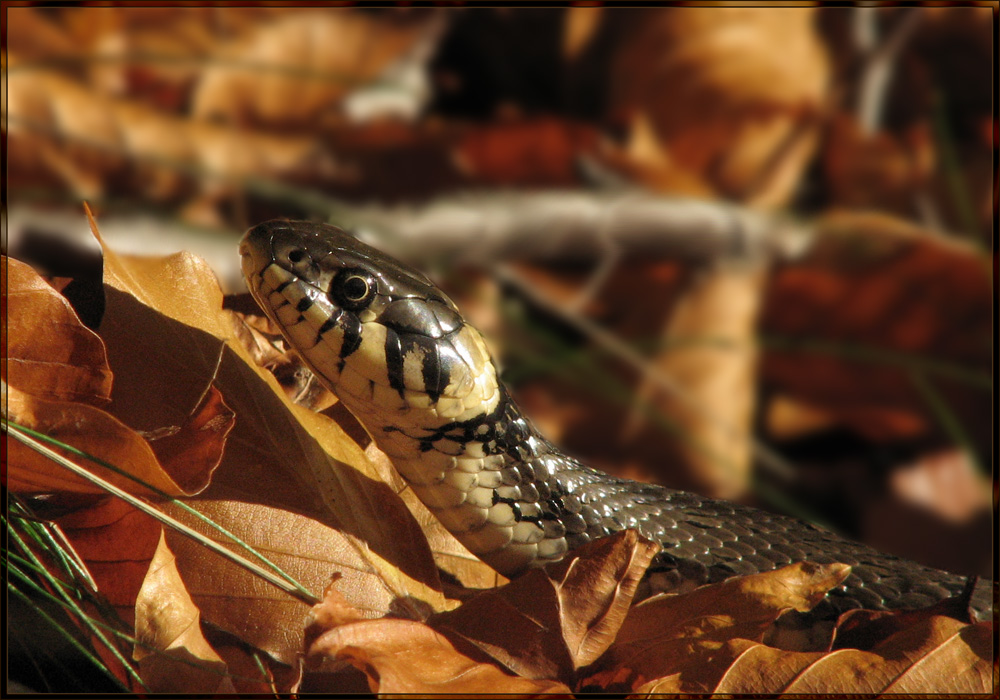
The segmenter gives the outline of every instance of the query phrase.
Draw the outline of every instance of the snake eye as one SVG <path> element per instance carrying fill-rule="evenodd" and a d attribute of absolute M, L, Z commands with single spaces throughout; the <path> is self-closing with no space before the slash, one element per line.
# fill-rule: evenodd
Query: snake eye
<path fill-rule="evenodd" d="M 373 300 L 375 288 L 374 281 L 368 273 L 362 270 L 354 269 L 347 269 L 339 273 L 332 283 L 331 293 L 335 301 L 345 308 L 352 310 L 359 310 L 364 308 Z"/>

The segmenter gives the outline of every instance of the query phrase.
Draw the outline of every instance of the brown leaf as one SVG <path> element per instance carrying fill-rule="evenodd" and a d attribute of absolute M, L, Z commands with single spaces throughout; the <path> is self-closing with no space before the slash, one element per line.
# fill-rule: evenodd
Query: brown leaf
<path fill-rule="evenodd" d="M 431 604 L 442 604 L 433 594 L 423 593 L 412 583 L 413 595 L 400 594 L 376 567 L 391 568 L 354 537 L 308 517 L 281 509 L 258 504 L 212 499 L 198 499 L 188 502 L 191 506 L 262 554 L 310 591 L 322 591 L 332 576 L 339 576 L 342 595 L 367 618 L 390 613 L 411 618 L 427 617 L 432 611 Z M 167 538 L 189 592 L 206 620 L 283 663 L 294 665 L 301 650 L 301 622 L 305 606 L 257 576 L 207 550 L 195 541 L 169 532 Z M 178 509 L 169 506 L 168 513 L 212 539 L 226 542 L 217 531 Z M 253 560 L 245 550 L 230 546 L 238 553 Z"/>
<path fill-rule="evenodd" d="M 238 315 L 233 317 L 235 334 L 258 366 L 266 369 L 272 373 L 285 390 L 290 399 L 298 405 L 320 412 L 328 408 L 336 401 L 336 397 L 316 379 L 312 372 L 303 363 L 299 356 L 289 351 L 283 352 L 272 342 L 281 339 L 280 332 L 266 317 L 251 315 Z"/>
<path fill-rule="evenodd" d="M 148 442 L 135 431 L 104 411 L 86 404 L 44 400 L 24 393 L 12 387 L 7 387 L 3 397 L 8 420 L 42 433 L 113 464 L 151 485 L 171 495 L 182 495 L 184 491 L 161 466 Z M 17 440 L 8 440 L 7 485 L 12 491 L 27 493 L 71 492 L 103 495 L 104 489 L 72 473 Z M 90 469 L 106 480 L 129 492 L 153 495 L 151 491 L 132 480 L 103 468 L 90 465 Z M 193 473 L 207 475 L 218 462 L 188 464 Z M 78 464 L 83 460 L 70 453 L 63 453 Z M 203 484 L 207 477 L 197 480 Z"/>
<path fill-rule="evenodd" d="M 613 111 L 634 125 L 645 120 L 651 128 L 661 157 L 660 174 L 678 170 L 705 183 L 711 192 L 769 207 L 780 206 L 792 194 L 813 151 L 819 125 L 816 115 L 821 111 L 829 76 L 827 57 L 814 28 L 814 8 L 778 9 L 735 7 L 677 8 L 640 11 L 612 66 Z M 656 188 L 659 173 L 653 172 L 645 181 Z"/>
<path fill-rule="evenodd" d="M 936 155 L 929 124 L 919 123 L 910 128 L 906 134 L 898 136 L 886 132 L 866 133 L 851 115 L 842 112 L 832 121 L 825 149 L 824 165 L 833 203 L 846 208 L 874 208 L 906 214 L 912 212 L 914 193 L 926 187 L 936 165 Z"/>
<path fill-rule="evenodd" d="M 227 437 L 234 426 L 235 418 L 234 414 L 225 403 L 217 386 L 211 385 L 184 425 L 170 430 L 168 434 L 156 438 L 149 436 L 150 445 L 158 459 L 174 480 L 178 482 L 188 495 L 196 494 L 208 485 L 212 472 L 220 463 Z"/>
<path fill-rule="evenodd" d="M 841 582 L 849 573 L 850 567 L 840 564 L 821 565 L 799 563 L 766 573 L 732 578 L 719 583 L 701 587 L 689 593 L 652 598 L 632 608 L 612 646 L 590 669 L 591 676 L 583 682 L 584 689 L 596 686 L 608 691 L 637 690 L 652 679 L 671 678 L 683 688 L 702 688 L 707 663 L 719 664 L 713 655 L 731 639 L 759 641 L 783 612 L 790 610 L 806 611 L 819 602 L 829 589 Z M 728 660 L 717 671 L 721 673 L 728 664 Z"/>
<path fill-rule="evenodd" d="M 192 194 L 198 187 L 206 196 L 221 197 L 234 182 L 253 176 L 310 176 L 316 178 L 333 177 L 332 165 L 312 139 L 303 137 L 279 137 L 176 118 L 131 101 L 97 95 L 89 88 L 58 73 L 20 64 L 13 56 L 7 76 L 10 168 L 11 179 L 22 186 L 35 182 L 62 186 L 85 198 L 96 198 L 119 182 L 141 190 L 143 195 L 157 200 L 174 199 Z"/>
<path fill-rule="evenodd" d="M 160 538 L 161 526 L 150 517 L 114 497 L 107 497 L 96 505 L 73 512 L 56 520 L 93 577 L 101 594 L 114 606 L 123 620 L 131 627 L 135 618 L 135 603 Z"/>
<path fill-rule="evenodd" d="M 137 598 L 135 629 L 138 642 L 132 656 L 139 664 L 139 672 L 149 691 L 156 693 L 215 693 L 236 692 L 228 675 L 226 665 L 203 636 L 200 627 L 200 614 L 188 594 L 177 570 L 174 558 L 161 532 L 160 540 Z"/>
<path fill-rule="evenodd" d="M 208 390 L 192 416 L 170 416 L 180 423 L 160 423 L 147 426 L 155 435 L 169 433 L 171 437 L 151 442 L 96 405 L 108 404 L 112 378 L 103 341 L 80 323 L 69 304 L 22 262 L 9 261 L 12 302 L 8 313 L 12 354 L 8 367 L 14 384 L 3 386 L 6 415 L 15 422 L 55 438 L 117 466 L 161 490 L 173 495 L 197 493 L 207 485 L 213 469 L 218 465 L 233 418 L 217 390 Z M 104 493 L 100 489 L 15 440 L 9 459 L 9 488 L 25 492 L 68 491 L 79 493 Z M 147 489 L 122 476 L 100 468 L 100 475 L 129 492 L 150 493 Z"/>
<path fill-rule="evenodd" d="M 524 697 L 553 694 L 557 697 L 572 697 L 570 689 L 561 683 L 544 680 L 531 680 L 506 674 L 494 665 L 476 662 L 459 652 L 446 637 L 423 624 L 405 620 L 383 619 L 362 621 L 332 585 L 326 592 L 325 600 L 313 609 L 313 621 L 307 631 L 307 660 L 315 665 L 325 658 L 347 661 L 367 674 L 372 691 L 384 695 L 396 693 L 413 693 L 421 695 L 455 693 L 468 697 L 488 696 L 498 693 Z"/>
<path fill-rule="evenodd" d="M 785 686 L 764 692 L 856 694 L 910 693 L 989 693 L 993 690 L 991 651 L 992 624 L 969 625 L 948 617 L 939 616 L 925 620 L 890 637 L 871 651 L 845 650 L 830 653 L 816 659 Z"/>
<path fill-rule="evenodd" d="M 329 9 L 318 12 L 296 12 L 271 22 L 262 23 L 246 36 L 220 48 L 214 64 L 201 78 L 192 96 L 193 114 L 200 119 L 252 125 L 314 128 L 327 117 L 350 90 L 374 81 L 392 61 L 401 57 L 427 30 L 420 22 L 404 16 L 388 14 L 373 15 L 346 9 Z"/>
<path fill-rule="evenodd" d="M 990 575 L 995 552 L 980 544 L 989 539 L 994 528 L 991 522 L 992 502 L 989 477 L 979 473 L 965 451 L 951 450 L 924 456 L 911 463 L 900 465 L 888 474 L 886 488 L 865 504 L 860 523 L 862 538 L 874 547 L 904 557 L 931 562 L 940 567 L 949 570 Z"/>
<path fill-rule="evenodd" d="M 524 186 L 565 186 L 579 184 L 578 163 L 580 156 L 595 149 L 598 139 L 597 131 L 587 126 L 550 118 L 539 118 L 534 120 L 499 124 L 471 131 L 460 140 L 454 151 L 454 157 L 460 171 L 473 181 L 493 185 Z"/>
<path fill-rule="evenodd" d="M 597 659 L 611 644 L 627 612 L 638 585 L 658 547 L 630 529 L 599 540 L 571 553 L 565 560 L 530 572 L 503 587 L 479 594 L 455 610 L 437 615 L 428 622 L 449 637 L 470 643 L 520 676 L 538 679 L 555 678 L 569 685 L 575 684 L 577 671 Z"/>
<path fill-rule="evenodd" d="M 79 401 L 97 406 L 106 406 L 110 400 L 112 377 L 103 343 L 97 335 L 83 325 L 68 302 L 27 265 L 3 255 L 0 259 L 0 285 L 5 314 L 6 357 L 3 366 L 3 378 L 12 386 L 40 398 L 65 401 Z"/>
<path fill-rule="evenodd" d="M 992 293 L 989 260 L 983 254 L 953 238 L 944 238 L 883 215 L 838 213 L 821 220 L 816 245 L 797 263 L 775 271 L 762 320 L 765 332 L 775 336 L 762 363 L 763 379 L 796 398 L 836 414 L 839 419 L 872 439 L 890 439 L 898 434 L 892 413 L 883 413 L 885 420 L 873 420 L 887 409 L 902 410 L 933 427 L 938 421 L 913 381 L 909 361 L 924 368 L 966 430 L 985 446 L 994 426 L 984 406 L 990 368 L 991 306 Z"/>

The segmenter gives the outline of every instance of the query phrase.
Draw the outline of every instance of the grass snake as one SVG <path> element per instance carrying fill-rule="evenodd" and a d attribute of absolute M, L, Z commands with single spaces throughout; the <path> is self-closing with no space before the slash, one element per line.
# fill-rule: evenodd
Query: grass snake
<path fill-rule="evenodd" d="M 503 574 L 513 576 L 530 567 L 561 559 L 570 549 L 628 527 L 663 545 L 652 567 L 664 589 L 675 589 L 773 569 L 797 561 L 850 564 L 854 569 L 843 584 L 830 591 L 816 613 L 830 615 L 850 608 L 889 609 L 916 608 L 964 593 L 966 578 L 886 554 L 798 519 L 659 486 L 617 478 L 583 465 L 546 440 L 523 414 L 503 384 L 480 333 L 466 323 L 454 303 L 424 275 L 328 224 L 277 220 L 259 224 L 246 233 L 240 247 L 244 275 L 255 299 L 304 361 L 360 421 L 423 503 L 472 553 Z M 972 607 L 987 609 L 988 586 L 976 589 Z"/>

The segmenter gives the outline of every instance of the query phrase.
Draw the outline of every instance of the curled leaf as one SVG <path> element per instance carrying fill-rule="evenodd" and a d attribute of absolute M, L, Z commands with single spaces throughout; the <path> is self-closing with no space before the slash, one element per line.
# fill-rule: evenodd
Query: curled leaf
<path fill-rule="evenodd" d="M 494 665 L 475 661 L 460 652 L 445 636 L 418 622 L 392 619 L 361 620 L 332 585 L 327 591 L 324 601 L 313 609 L 313 622 L 307 632 L 307 662 L 317 665 L 325 658 L 347 661 L 366 674 L 372 691 L 380 694 L 409 693 L 420 695 L 454 693 L 467 697 L 484 696 L 499 693 L 522 697 L 550 696 L 572 697 L 569 687 L 554 681 L 525 679 L 505 673 Z"/>
<path fill-rule="evenodd" d="M 44 281 L 31 267 L 20 261 L 3 256 L 0 260 L 0 285 L 5 314 L 6 355 L 3 370 L 4 380 L 13 386 L 43 399 L 81 402 L 104 407 L 110 400 L 112 378 L 103 342 L 94 332 L 84 326 L 67 300 Z"/>
<path fill-rule="evenodd" d="M 188 594 L 177 570 L 175 560 L 162 534 L 136 602 L 136 635 L 138 642 L 132 656 L 139 663 L 141 676 L 151 692 L 235 692 L 223 661 L 203 636 L 200 627 L 200 613 Z"/>

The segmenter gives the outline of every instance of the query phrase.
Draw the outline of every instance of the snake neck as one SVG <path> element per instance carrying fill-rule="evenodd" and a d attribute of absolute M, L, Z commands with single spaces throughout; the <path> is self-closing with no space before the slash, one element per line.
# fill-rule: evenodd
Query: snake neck
<path fill-rule="evenodd" d="M 612 479 L 606 475 L 590 469 L 560 451 L 542 436 L 524 415 L 502 382 L 496 381 L 496 402 L 491 402 L 491 409 L 460 420 L 440 420 L 435 413 L 427 416 L 411 409 L 395 415 L 384 412 L 365 414 L 363 403 L 342 395 L 347 407 L 355 412 L 417 496 L 464 546 L 503 574 L 512 576 L 530 566 L 557 560 L 573 548 L 589 540 L 586 523 L 580 513 L 582 505 L 572 491 L 582 483 Z M 598 537 L 611 531 L 602 527 Z"/>

